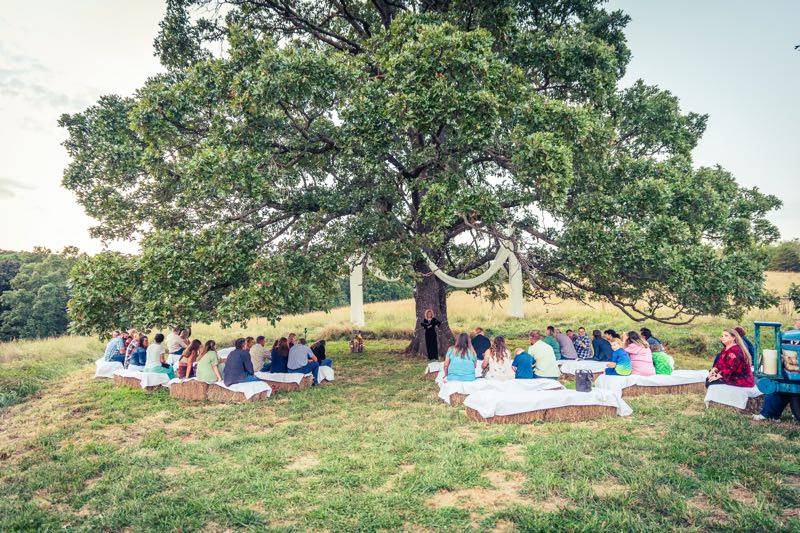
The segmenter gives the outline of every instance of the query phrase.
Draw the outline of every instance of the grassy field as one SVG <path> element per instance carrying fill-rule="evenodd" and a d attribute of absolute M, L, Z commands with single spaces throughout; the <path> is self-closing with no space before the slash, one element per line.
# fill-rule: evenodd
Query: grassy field
<path fill-rule="evenodd" d="M 800 530 L 800 427 L 786 416 L 781 423 L 757 424 L 744 415 L 723 410 L 705 410 L 701 395 L 632 398 L 633 416 L 585 423 L 488 426 L 469 421 L 461 408 L 447 406 L 437 399 L 435 384 L 420 379 L 425 362 L 401 356 L 406 336 L 414 322 L 411 301 L 367 305 L 368 329 L 383 340 L 369 340 L 364 356 L 347 355 L 344 340 L 330 343 L 337 371 L 337 384 L 277 397 L 256 405 L 193 405 L 172 400 L 164 390 L 153 394 L 115 388 L 109 380 L 92 380 L 93 362 L 103 347 L 98 339 L 75 337 L 0 344 L 0 531 L 72 529 L 193 530 L 295 530 L 482 529 L 521 530 L 567 529 L 574 530 Z M 550 305 L 528 303 L 525 320 L 507 320 L 502 309 L 457 292 L 449 300 L 451 324 L 458 330 L 481 325 L 521 346 L 523 332 L 548 325 L 629 328 L 635 326 L 611 308 L 587 308 L 571 301 Z M 223 342 L 243 334 L 275 336 L 308 328 L 310 336 L 339 337 L 348 330 L 347 309 L 287 318 L 274 329 L 255 320 L 245 329 L 222 329 L 214 325 L 196 325 L 193 332 L 202 339 L 214 337 Z M 688 327 L 653 327 L 659 336 L 671 343 L 679 367 L 707 368 L 716 347 L 713 340 L 730 321 L 704 316 Z M 748 313 L 742 323 L 758 319 L 793 321 L 787 307 Z M 770 274 L 770 286 L 776 289 L 800 277 Z"/>
<path fill-rule="evenodd" d="M 331 343 L 337 367 L 337 384 L 277 397 L 255 405 L 190 405 L 172 400 L 166 391 L 152 394 L 114 387 L 109 380 L 92 380 L 89 366 L 58 379 L 41 395 L 5 410 L 0 439 L 0 531 L 41 529 L 225 530 L 232 529 L 306 530 L 481 529 L 521 530 L 566 529 L 576 530 L 737 529 L 785 531 L 800 529 L 800 426 L 792 423 L 754 424 L 745 416 L 723 410 L 704 410 L 701 395 L 631 398 L 634 416 L 584 423 L 489 426 L 469 421 L 461 409 L 437 401 L 434 383 L 420 379 L 424 363 L 397 356 L 403 341 L 372 341 L 363 356 L 346 355 L 344 342 Z"/>

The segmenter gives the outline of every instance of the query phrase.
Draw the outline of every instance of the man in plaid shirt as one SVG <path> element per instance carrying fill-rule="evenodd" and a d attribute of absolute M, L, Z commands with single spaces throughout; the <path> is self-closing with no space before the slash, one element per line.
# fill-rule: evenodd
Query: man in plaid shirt
<path fill-rule="evenodd" d="M 584 327 L 580 327 L 578 330 L 578 334 L 573 337 L 573 342 L 577 355 L 577 359 L 587 359 L 591 358 L 591 345 L 589 337 L 586 335 L 586 331 Z"/>

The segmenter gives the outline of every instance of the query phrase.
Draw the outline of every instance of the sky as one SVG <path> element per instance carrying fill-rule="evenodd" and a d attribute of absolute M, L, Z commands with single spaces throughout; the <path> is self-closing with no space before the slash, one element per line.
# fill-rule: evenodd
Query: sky
<path fill-rule="evenodd" d="M 93 254 L 104 247 L 87 232 L 92 223 L 70 193 L 59 186 L 68 158 L 62 145 L 66 133 L 56 126 L 60 114 L 79 112 L 105 94 L 130 94 L 160 68 L 151 47 L 164 11 L 164 0 L 0 0 L 0 249 L 30 249 L 38 245 L 58 249 L 71 244 Z M 747 1 L 743 0 L 612 0 L 607 7 L 625 10 L 632 18 L 626 32 L 633 55 L 622 85 L 629 85 L 639 77 L 679 96 L 683 110 L 710 114 L 708 129 L 693 155 L 697 165 L 721 165 L 732 172 L 743 186 L 756 186 L 783 199 L 784 207 L 770 217 L 785 238 L 800 238 L 800 51 L 793 48 L 800 43 L 800 0 Z M 111 243 L 111 249 L 133 250 L 132 244 Z"/>

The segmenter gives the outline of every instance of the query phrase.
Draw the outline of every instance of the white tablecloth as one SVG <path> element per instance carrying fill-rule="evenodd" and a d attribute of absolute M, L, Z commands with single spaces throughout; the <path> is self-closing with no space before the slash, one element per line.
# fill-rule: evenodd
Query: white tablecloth
<path fill-rule="evenodd" d="M 299 384 L 304 377 L 310 374 L 292 373 L 279 373 L 259 372 L 255 372 L 255 376 L 263 380 L 284 383 L 294 383 Z"/>
<path fill-rule="evenodd" d="M 429 362 L 426 368 L 426 374 L 433 373 L 437 373 L 443 369 L 443 362 L 437 361 L 431 361 L 433 362 Z"/>
<path fill-rule="evenodd" d="M 708 375 L 708 370 L 676 370 L 670 375 L 661 375 L 645 376 L 632 374 L 627 376 L 622 376 L 600 375 L 594 383 L 598 388 L 619 391 L 631 386 L 667 386 L 682 385 L 696 383 L 703 383 Z"/>
<path fill-rule="evenodd" d="M 334 381 L 334 371 L 332 367 L 324 366 L 319 366 L 318 379 L 319 382 L 326 381 L 330 381 L 330 382 Z"/>
<path fill-rule="evenodd" d="M 123 369 L 123 364 L 117 361 L 105 361 L 102 357 L 95 361 L 96 367 L 95 378 L 112 378 L 114 374 L 117 370 Z"/>
<path fill-rule="evenodd" d="M 745 410 L 749 399 L 758 397 L 764 394 L 756 387 L 749 388 L 726 385 L 713 385 L 708 388 L 704 401 L 707 407 L 711 401 Z"/>
<path fill-rule="evenodd" d="M 475 369 L 475 374 L 476 378 L 482 379 L 483 374 L 483 370 L 481 364 L 482 362 L 479 360 L 477 365 Z M 440 387 L 444 379 L 443 372 L 439 372 L 436 377 L 435 381 Z"/>
<path fill-rule="evenodd" d="M 154 386 L 169 386 L 170 379 L 168 375 L 164 373 L 143 372 L 127 369 L 120 369 L 113 374 L 125 377 L 135 378 L 139 380 L 142 388 Z"/>
<path fill-rule="evenodd" d="M 470 395 L 485 390 L 492 390 L 512 392 L 520 392 L 542 390 L 559 390 L 565 388 L 558 380 L 540 378 L 542 379 L 513 379 L 504 381 L 493 379 L 477 379 L 471 382 L 455 381 L 449 381 L 445 383 L 439 383 L 440 388 L 438 396 L 445 402 L 450 404 L 450 396 L 455 393 Z"/>
<path fill-rule="evenodd" d="M 571 374 L 575 374 L 576 370 L 581 369 L 589 370 L 593 373 L 605 372 L 604 371 L 607 366 L 607 362 L 590 360 L 556 360 L 557 363 L 562 373 Z"/>
<path fill-rule="evenodd" d="M 221 360 L 227 359 L 228 355 L 236 348 L 234 347 L 227 347 L 217 351 L 218 358 Z"/>
<path fill-rule="evenodd" d="M 616 407 L 618 416 L 628 416 L 633 412 L 629 405 L 623 400 L 620 393 L 603 389 L 594 389 L 590 392 L 585 393 L 567 389 L 554 390 L 519 392 L 514 391 L 510 392 L 491 390 L 485 390 L 469 395 L 464 402 L 465 406 L 476 410 L 485 418 L 496 416 L 512 415 L 521 413 L 560 407 L 590 405 L 599 405 Z"/>

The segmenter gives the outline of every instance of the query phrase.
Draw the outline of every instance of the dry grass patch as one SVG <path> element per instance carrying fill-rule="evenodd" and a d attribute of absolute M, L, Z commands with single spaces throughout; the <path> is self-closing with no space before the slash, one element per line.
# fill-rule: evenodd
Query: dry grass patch
<path fill-rule="evenodd" d="M 511 444 L 506 446 L 503 450 L 503 456 L 507 459 L 512 462 L 525 463 L 525 452 L 523 446 L 515 444 Z"/>
<path fill-rule="evenodd" d="M 487 472 L 486 477 L 493 486 L 489 488 L 475 487 L 451 491 L 441 490 L 425 503 L 430 507 L 436 508 L 453 507 L 469 509 L 485 508 L 495 510 L 503 509 L 513 505 L 530 505 L 530 500 L 520 494 L 525 479 L 523 473 L 503 471 L 505 472 Z"/>
<path fill-rule="evenodd" d="M 619 483 L 615 478 L 609 478 L 593 484 L 590 486 L 596 495 L 603 498 L 608 497 L 615 497 L 624 494 L 628 491 L 628 487 Z"/>
<path fill-rule="evenodd" d="M 706 495 L 702 493 L 699 493 L 687 501 L 689 508 L 708 516 L 709 520 L 716 524 L 725 524 L 728 520 L 728 515 L 721 509 L 711 503 Z"/>
<path fill-rule="evenodd" d="M 319 465 L 319 460 L 316 456 L 310 455 L 301 455 L 293 460 L 291 463 L 286 466 L 286 470 L 299 471 L 303 471 L 313 469 Z"/>
<path fill-rule="evenodd" d="M 734 501 L 750 506 L 756 505 L 757 501 L 755 497 L 751 491 L 744 487 L 740 485 L 735 485 L 730 489 L 729 494 Z"/>

